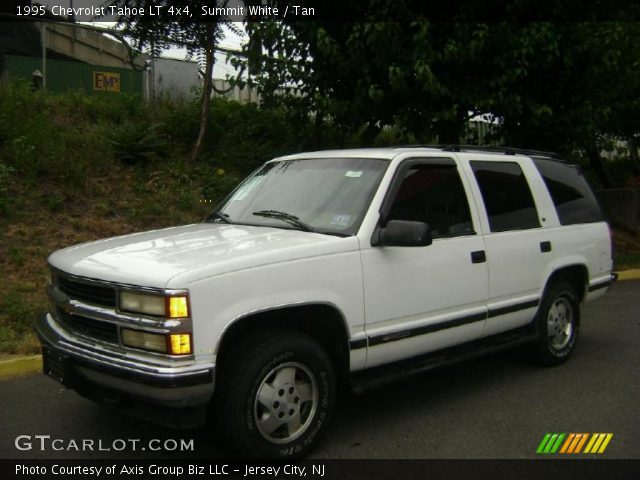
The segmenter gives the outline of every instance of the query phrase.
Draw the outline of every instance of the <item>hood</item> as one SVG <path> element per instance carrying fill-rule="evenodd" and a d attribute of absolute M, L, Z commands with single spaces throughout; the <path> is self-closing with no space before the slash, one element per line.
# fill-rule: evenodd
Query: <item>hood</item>
<path fill-rule="evenodd" d="M 138 233 L 75 245 L 55 252 L 49 258 L 49 262 L 53 267 L 75 275 L 128 284 L 164 288 L 180 288 L 192 281 L 208 276 L 311 256 L 334 253 L 358 248 L 355 237 L 344 238 L 302 231 L 265 227 L 202 223 Z M 180 275 L 180 285 L 170 285 L 171 278 Z"/>

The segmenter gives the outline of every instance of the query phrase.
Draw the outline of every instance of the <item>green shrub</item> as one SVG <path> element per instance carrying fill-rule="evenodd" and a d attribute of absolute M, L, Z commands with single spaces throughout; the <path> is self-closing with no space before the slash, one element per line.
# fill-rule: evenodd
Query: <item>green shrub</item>
<path fill-rule="evenodd" d="M 12 168 L 0 162 L 0 214 L 5 214 L 8 212 L 10 199 L 8 193 L 8 188 L 11 181 Z"/>
<path fill-rule="evenodd" d="M 32 326 L 37 317 L 42 314 L 43 309 L 43 305 L 38 304 L 34 304 L 30 294 L 35 287 L 31 285 L 10 285 L 0 297 L 0 337 L 0 351 L 7 352 L 12 352 L 23 336 L 32 331 Z"/>
<path fill-rule="evenodd" d="M 165 135 L 159 132 L 158 125 L 146 125 L 144 122 L 136 123 L 128 121 L 113 130 L 109 137 L 109 141 L 113 147 L 113 151 L 116 158 L 129 165 L 147 163 L 153 158 L 164 155 L 168 143 Z"/>

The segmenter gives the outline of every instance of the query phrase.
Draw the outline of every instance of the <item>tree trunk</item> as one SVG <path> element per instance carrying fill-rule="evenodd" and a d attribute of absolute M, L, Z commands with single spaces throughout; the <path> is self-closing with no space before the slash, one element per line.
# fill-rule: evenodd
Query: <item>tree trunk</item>
<path fill-rule="evenodd" d="M 610 175 L 596 146 L 593 146 L 586 149 L 587 156 L 590 162 L 591 166 L 596 174 L 603 188 L 613 188 L 613 182 Z"/>
<path fill-rule="evenodd" d="M 201 152 L 208 129 L 208 122 L 213 84 L 212 79 L 212 74 L 215 61 L 215 41 L 212 26 L 208 33 L 207 46 L 205 52 L 205 71 L 201 104 L 201 114 L 199 132 L 190 160 L 191 164 L 195 161 Z"/>
<path fill-rule="evenodd" d="M 640 175 L 640 160 L 638 154 L 638 145 L 637 141 L 633 135 L 629 135 L 627 139 L 628 147 L 630 155 L 632 165 L 633 169 L 635 175 Z"/>

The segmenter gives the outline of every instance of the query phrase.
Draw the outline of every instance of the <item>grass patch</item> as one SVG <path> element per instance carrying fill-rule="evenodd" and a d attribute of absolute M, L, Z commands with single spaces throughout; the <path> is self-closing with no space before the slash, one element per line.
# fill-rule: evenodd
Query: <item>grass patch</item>
<path fill-rule="evenodd" d="M 265 141 L 265 135 L 279 143 L 278 154 L 304 149 L 299 124 L 293 125 L 282 113 L 261 111 L 255 105 L 247 106 L 221 100 L 213 101 L 211 129 L 201 161 L 187 163 L 197 132 L 199 110 L 197 101 L 160 101 L 149 105 L 139 98 L 123 95 L 114 97 L 31 92 L 27 83 L 1 80 L 0 85 L 0 186 L 0 267 L 7 286 L 0 294 L 0 353 L 19 354 L 35 353 L 40 349 L 32 325 L 49 307 L 45 291 L 48 277 L 47 257 L 51 252 L 74 244 L 123 234 L 203 221 L 220 199 L 257 165 L 274 156 L 274 145 Z"/>
<path fill-rule="evenodd" d="M 615 258 L 614 264 L 616 270 L 624 270 L 635 269 L 640 268 L 640 254 L 617 254 Z"/>

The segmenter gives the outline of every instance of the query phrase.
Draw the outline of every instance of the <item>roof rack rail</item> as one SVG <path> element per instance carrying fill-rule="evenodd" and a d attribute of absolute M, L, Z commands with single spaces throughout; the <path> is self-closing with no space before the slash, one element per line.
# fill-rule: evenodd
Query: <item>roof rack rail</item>
<path fill-rule="evenodd" d="M 556 152 L 544 151 L 529 149 L 525 149 L 514 147 L 510 147 L 467 145 L 461 145 L 453 144 L 451 145 L 441 146 L 443 151 L 461 152 L 462 151 L 472 151 L 496 153 L 502 153 L 506 155 L 513 155 L 520 154 L 534 156 L 539 156 L 559 159 L 559 156 Z"/>
<path fill-rule="evenodd" d="M 438 144 L 399 144 L 401 145 L 397 145 L 390 147 L 393 148 L 425 148 L 442 149 L 444 145 Z"/>
<path fill-rule="evenodd" d="M 505 155 L 514 155 L 519 154 L 533 156 L 551 158 L 549 159 L 562 160 L 558 153 L 554 152 L 520 148 L 516 147 L 486 146 L 473 145 L 455 144 L 449 144 L 445 145 L 441 144 L 406 144 L 394 146 L 396 148 L 430 148 L 450 152 L 460 152 L 469 151 L 493 153 L 501 153 Z"/>

